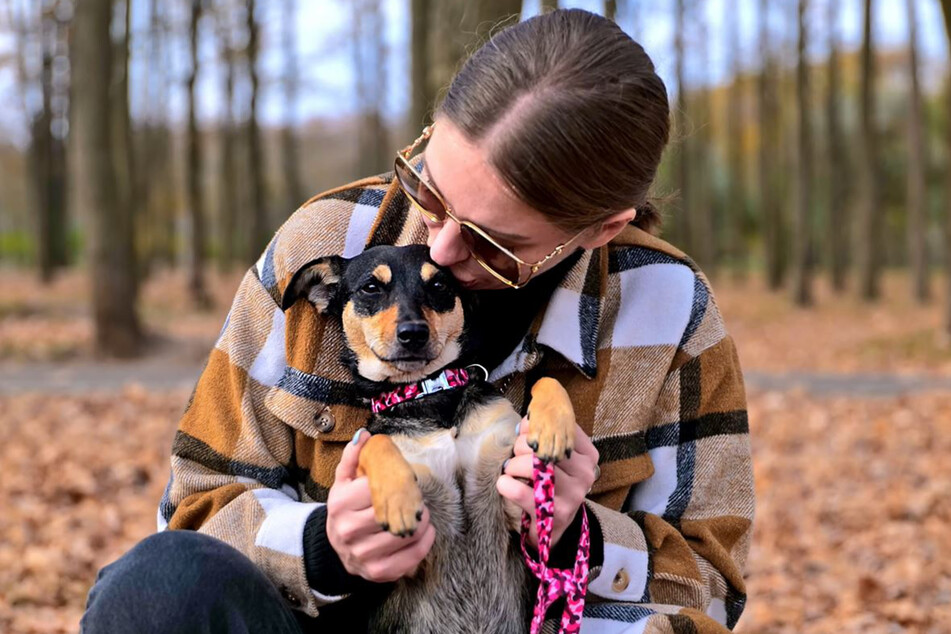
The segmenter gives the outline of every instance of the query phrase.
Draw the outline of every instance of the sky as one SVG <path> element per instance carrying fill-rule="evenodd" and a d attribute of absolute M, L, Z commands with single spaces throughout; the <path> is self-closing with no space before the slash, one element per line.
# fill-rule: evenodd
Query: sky
<path fill-rule="evenodd" d="M 279 125 L 292 115 L 297 124 L 313 119 L 346 116 L 355 110 L 352 50 L 347 35 L 354 0 L 298 0 L 296 36 L 302 82 L 297 112 L 290 114 L 280 89 L 282 25 L 279 14 L 284 2 L 270 0 L 258 3 L 258 18 L 262 22 L 260 71 L 264 88 L 259 106 L 263 125 Z M 687 82 L 719 81 L 726 77 L 728 65 L 726 20 L 738 18 L 744 67 L 757 68 L 761 60 L 756 46 L 758 0 L 692 0 L 699 11 L 704 11 L 709 35 L 707 56 L 696 50 L 697 28 L 689 16 L 685 35 L 688 49 Z M 673 45 L 675 0 L 636 0 L 637 9 L 617 16 L 621 26 L 645 47 L 672 95 L 675 91 Z M 397 121 L 407 109 L 409 90 L 409 0 L 383 0 L 387 60 L 387 115 Z M 947 40 L 938 0 L 916 0 L 924 77 L 939 77 L 947 64 Z M 220 87 L 223 83 L 213 37 L 204 37 L 199 45 L 202 70 L 198 79 L 199 123 L 217 119 L 223 106 Z M 879 48 L 901 48 L 907 38 L 906 0 L 875 0 L 875 35 Z M 23 145 L 27 139 L 11 66 L 0 70 L 0 139 Z M 165 105 L 173 119 L 182 121 L 185 110 L 185 95 L 181 85 L 188 69 L 187 48 L 181 40 L 164 63 L 177 84 L 165 98 Z M 857 48 L 861 42 L 862 0 L 830 0 L 841 2 L 838 34 L 844 48 Z M 827 0 L 812 0 L 808 22 L 815 35 L 808 53 L 818 61 L 827 51 Z M 770 24 L 774 32 L 794 36 L 796 1 L 772 0 L 775 10 Z M 133 53 L 140 65 L 132 70 L 133 115 L 142 110 L 143 88 L 134 81 L 145 76 L 144 56 Z M 14 53 L 14 46 L 4 18 L 0 23 L 0 60 Z M 133 33 L 148 25 L 144 2 L 133 0 Z M 602 0 L 562 0 L 561 5 L 600 11 Z M 184 2 L 168 2 L 164 5 L 173 11 L 172 19 L 182 26 L 187 19 Z M 524 0 L 523 19 L 539 12 L 540 0 Z M 214 26 L 208 18 L 201 26 L 210 35 Z M 795 42 L 789 39 L 786 55 L 792 55 Z"/>

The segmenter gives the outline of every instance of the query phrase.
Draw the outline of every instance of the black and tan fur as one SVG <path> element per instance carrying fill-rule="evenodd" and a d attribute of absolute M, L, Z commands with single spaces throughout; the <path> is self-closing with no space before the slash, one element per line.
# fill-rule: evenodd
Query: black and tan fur
<path fill-rule="evenodd" d="M 528 592 L 528 571 L 522 560 L 515 532 L 521 512 L 497 493 L 496 484 L 503 462 L 511 456 L 519 415 L 491 384 L 477 380 L 463 388 L 439 392 L 371 416 L 366 426 L 373 435 L 360 452 L 358 472 L 368 478 L 375 515 L 382 528 L 400 536 L 414 533 L 425 501 L 436 532 L 435 544 L 414 576 L 401 579 L 371 619 L 371 632 L 527 632 L 532 599 Z M 426 247 L 375 247 L 347 261 L 337 257 L 322 258 L 305 269 L 294 283 L 294 295 L 308 297 L 320 311 L 340 320 L 348 345 L 342 359 L 353 372 L 360 395 L 368 398 L 437 373 L 448 365 L 461 366 L 478 343 L 479 333 L 467 332 L 465 316 L 472 309 L 448 272 L 431 263 Z M 533 389 L 529 444 L 546 460 L 571 454 L 575 420 L 566 392 L 556 381 L 542 378 Z"/>

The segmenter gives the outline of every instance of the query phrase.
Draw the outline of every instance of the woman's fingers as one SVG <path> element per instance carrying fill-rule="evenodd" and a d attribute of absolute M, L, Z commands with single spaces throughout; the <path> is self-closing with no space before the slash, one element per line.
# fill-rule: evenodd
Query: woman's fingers
<path fill-rule="evenodd" d="M 414 544 L 422 539 L 427 530 L 431 527 L 428 509 L 424 507 L 423 516 L 413 535 L 406 537 L 399 537 L 381 529 L 371 513 L 369 517 L 371 523 L 361 526 L 356 536 L 352 549 L 353 555 L 362 561 L 370 562 L 379 560 L 389 556 Z"/>
<path fill-rule="evenodd" d="M 373 561 L 366 568 L 367 578 L 379 582 L 394 581 L 405 576 L 412 575 L 426 556 L 434 543 L 435 531 L 431 524 L 427 524 L 425 530 L 418 532 L 419 538 L 390 554 Z"/>
<path fill-rule="evenodd" d="M 497 490 L 501 496 L 516 504 L 524 512 L 534 516 L 534 500 L 532 488 L 524 483 L 507 474 L 503 474 L 497 479 L 496 486 Z"/>
<path fill-rule="evenodd" d="M 344 511 L 361 511 L 371 507 L 371 495 L 367 477 L 361 477 L 351 480 L 347 480 L 334 484 L 328 497 L 328 504 L 335 512 Z"/>

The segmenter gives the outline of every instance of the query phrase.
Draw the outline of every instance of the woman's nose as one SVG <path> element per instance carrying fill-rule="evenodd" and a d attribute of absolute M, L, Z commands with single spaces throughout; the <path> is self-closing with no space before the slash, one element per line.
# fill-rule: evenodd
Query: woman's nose
<path fill-rule="evenodd" d="M 441 227 L 430 227 L 429 241 L 430 256 L 435 263 L 448 268 L 465 260 L 469 257 L 469 252 L 462 239 L 460 225 L 448 219 Z"/>

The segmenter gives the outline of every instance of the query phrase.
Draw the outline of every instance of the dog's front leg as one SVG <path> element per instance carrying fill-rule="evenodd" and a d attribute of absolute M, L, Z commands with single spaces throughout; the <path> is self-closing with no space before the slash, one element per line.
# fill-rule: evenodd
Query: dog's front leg
<path fill-rule="evenodd" d="M 359 454 L 357 474 L 368 478 L 375 518 L 383 529 L 395 535 L 402 536 L 413 535 L 422 516 L 423 508 L 423 499 L 414 471 L 392 439 L 387 435 L 375 434 L 367 441 Z"/>
<path fill-rule="evenodd" d="M 534 384 L 531 391 L 531 399 L 528 410 L 529 428 L 527 443 L 541 460 L 550 462 L 570 457 L 574 446 L 575 424 L 575 414 L 567 391 L 557 380 L 544 376 Z"/>

